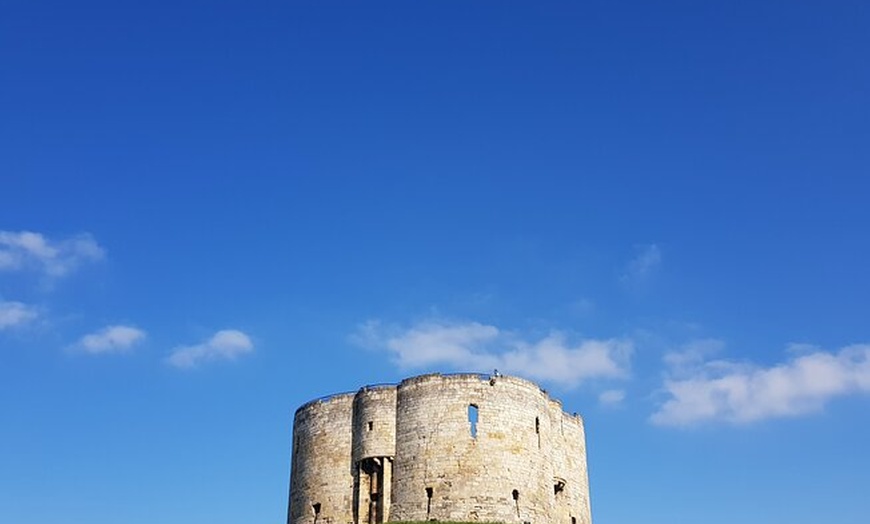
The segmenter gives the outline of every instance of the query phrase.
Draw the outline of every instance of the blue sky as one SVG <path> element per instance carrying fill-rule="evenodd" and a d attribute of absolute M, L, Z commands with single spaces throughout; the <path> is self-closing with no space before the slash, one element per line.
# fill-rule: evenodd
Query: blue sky
<path fill-rule="evenodd" d="M 11 523 L 277 523 L 285 520 L 292 412 L 310 398 L 425 372 L 500 370 L 534 379 L 586 418 L 593 515 L 596 523 L 866 523 L 870 482 L 870 275 L 870 103 L 870 9 L 865 1 L 584 2 L 54 2 L 7 0 L 0 7 L 0 521 Z"/>

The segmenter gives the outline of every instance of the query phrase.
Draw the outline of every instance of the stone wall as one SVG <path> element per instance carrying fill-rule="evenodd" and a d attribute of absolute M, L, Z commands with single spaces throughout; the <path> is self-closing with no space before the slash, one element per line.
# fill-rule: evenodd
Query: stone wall
<path fill-rule="evenodd" d="M 354 395 L 342 395 L 304 405 L 297 412 L 294 425 L 294 444 L 288 524 L 375 524 L 392 521 L 494 521 L 513 523 L 591 524 L 583 423 L 581 417 L 564 413 L 561 404 L 532 382 L 515 377 L 471 374 L 451 375 L 432 374 L 405 379 L 397 386 L 365 387 Z"/>
<path fill-rule="evenodd" d="M 397 389 L 395 385 L 364 387 L 355 396 L 353 402 L 353 455 L 352 459 L 354 463 L 366 458 L 390 456 L 395 456 L 396 436 L 396 405 Z"/>
<path fill-rule="evenodd" d="M 352 443 L 352 406 L 355 394 L 342 394 L 305 404 L 298 409 L 294 418 L 292 463 L 291 468 L 291 485 L 289 501 L 288 523 L 305 524 L 345 524 L 353 522 L 353 503 L 354 481 L 351 461 Z"/>
<path fill-rule="evenodd" d="M 385 522 L 389 520 L 392 482 L 392 466 L 395 455 L 396 405 L 397 390 L 394 385 L 386 386 L 364 387 L 356 394 L 353 404 L 353 448 L 352 461 L 354 472 L 354 523 L 370 523 Z"/>

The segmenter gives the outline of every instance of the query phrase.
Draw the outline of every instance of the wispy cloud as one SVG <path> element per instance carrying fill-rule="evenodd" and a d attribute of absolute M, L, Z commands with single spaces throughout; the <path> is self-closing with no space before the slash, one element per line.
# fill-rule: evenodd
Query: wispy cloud
<path fill-rule="evenodd" d="M 52 241 L 39 233 L 27 231 L 16 232 L 0 231 L 0 271 L 35 270 L 54 278 L 65 276 L 87 262 L 99 260 L 105 256 L 105 251 L 88 233 Z"/>
<path fill-rule="evenodd" d="M 604 406 L 608 406 L 610 407 L 617 406 L 622 403 L 625 398 L 626 394 L 624 390 L 614 389 L 604 391 L 599 394 L 599 403 Z"/>
<path fill-rule="evenodd" d="M 624 284 L 628 285 L 642 282 L 648 279 L 660 266 L 662 262 L 662 255 L 661 250 L 657 244 L 649 244 L 647 245 L 638 246 L 638 253 L 627 265 L 624 271 L 620 276 L 620 281 Z"/>
<path fill-rule="evenodd" d="M 74 350 L 84 353 L 93 355 L 126 353 L 131 351 L 133 347 L 142 341 L 146 338 L 146 333 L 142 330 L 131 326 L 117 325 L 108 326 L 96 332 L 83 336 L 73 347 Z"/>
<path fill-rule="evenodd" d="M 221 330 L 216 333 L 208 340 L 201 344 L 189 346 L 180 346 L 174 349 L 167 359 L 167 363 L 178 368 L 194 368 L 204 362 L 219 360 L 234 360 L 240 356 L 254 351 L 254 346 L 249 336 L 239 330 Z"/>
<path fill-rule="evenodd" d="M 527 340 L 516 333 L 502 330 L 495 326 L 471 322 L 422 321 L 421 322 L 409 327 L 389 326 L 377 321 L 369 321 L 359 326 L 350 339 L 361 346 L 385 351 L 391 355 L 394 362 L 401 369 L 419 369 L 440 366 L 455 370 L 481 370 L 498 369 L 505 372 L 519 374 L 535 379 L 554 382 L 566 386 L 575 386 L 589 379 L 615 379 L 627 377 L 629 362 L 634 347 L 630 339 L 585 339 L 570 341 L 564 333 L 555 331 L 535 340 Z"/>
<path fill-rule="evenodd" d="M 0 330 L 16 327 L 27 323 L 38 317 L 38 312 L 36 308 L 20 302 L 10 301 L 0 301 Z"/>
<path fill-rule="evenodd" d="M 688 426 L 706 422 L 720 422 L 740 424 L 778 417 L 792 417 L 820 411 L 831 399 L 852 394 L 870 392 L 870 344 L 848 346 L 834 353 L 820 350 L 807 351 L 808 346 L 801 344 L 802 352 L 782 363 L 767 367 L 724 360 L 703 360 L 696 351 L 683 352 L 683 359 L 671 356 L 669 364 L 672 370 L 664 385 L 664 391 L 668 398 L 650 418 L 654 424 L 666 426 Z"/>
<path fill-rule="evenodd" d="M 670 375 L 678 375 L 691 374 L 704 362 L 714 355 L 721 352 L 725 347 L 724 341 L 717 339 L 707 338 L 693 340 L 683 346 L 678 350 L 666 353 L 663 358 L 669 369 Z"/>

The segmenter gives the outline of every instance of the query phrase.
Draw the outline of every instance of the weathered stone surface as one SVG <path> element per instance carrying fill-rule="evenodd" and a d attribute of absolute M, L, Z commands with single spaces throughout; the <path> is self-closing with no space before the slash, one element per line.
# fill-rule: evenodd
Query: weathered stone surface
<path fill-rule="evenodd" d="M 516 523 L 591 524 L 584 429 L 581 417 L 568 414 L 536 384 L 514 376 L 450 375 L 431 374 L 406 379 L 396 386 L 364 387 L 355 394 L 344 394 L 310 402 L 297 409 L 294 423 L 292 468 L 288 524 L 373 524 L 392 521 L 493 521 Z M 477 413 L 477 423 L 470 422 L 469 406 Z"/>

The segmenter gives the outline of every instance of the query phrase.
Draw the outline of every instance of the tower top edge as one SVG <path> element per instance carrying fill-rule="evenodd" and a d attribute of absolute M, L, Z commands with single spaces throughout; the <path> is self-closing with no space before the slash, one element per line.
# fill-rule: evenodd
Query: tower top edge
<path fill-rule="evenodd" d="M 343 392 L 325 395 L 311 400 L 303 404 L 296 409 L 295 414 L 297 415 L 301 412 L 314 406 L 320 404 L 326 404 L 345 400 L 352 401 L 357 392 L 355 391 L 348 392 Z"/>
<path fill-rule="evenodd" d="M 461 383 L 477 380 L 494 384 L 502 381 L 515 384 L 532 390 L 536 390 L 550 402 L 556 405 L 568 417 L 582 419 L 577 413 L 570 414 L 564 410 L 562 401 L 551 396 L 548 391 L 535 382 L 525 378 L 513 375 L 503 375 L 496 371 L 490 374 L 486 373 L 463 372 L 453 373 L 431 373 L 418 375 L 406 378 L 396 383 L 380 383 L 364 385 L 357 390 L 326 395 L 309 401 L 303 404 L 296 410 L 296 414 L 319 404 L 352 400 L 358 395 L 369 391 L 386 390 L 395 390 L 408 386 L 440 380 Z"/>

